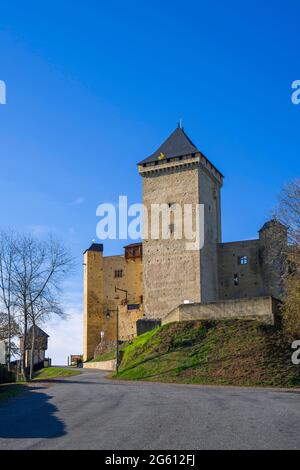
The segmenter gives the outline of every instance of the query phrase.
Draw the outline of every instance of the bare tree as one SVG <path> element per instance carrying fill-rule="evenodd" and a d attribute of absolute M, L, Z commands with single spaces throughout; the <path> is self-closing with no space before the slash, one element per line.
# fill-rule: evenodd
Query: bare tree
<path fill-rule="evenodd" d="M 288 227 L 289 240 L 291 245 L 300 248 L 300 178 L 298 178 L 289 183 L 285 185 L 280 195 L 279 200 L 279 205 L 277 213 L 279 219 L 282 223 Z"/>
<path fill-rule="evenodd" d="M 286 288 L 286 292 L 283 305 L 283 318 L 284 328 L 287 334 L 291 337 L 300 334 L 300 180 L 299 178 L 285 185 L 280 195 L 278 208 L 276 214 L 278 220 L 288 228 L 288 240 L 289 240 L 287 256 L 288 262 L 288 269 L 285 270 L 284 280 Z"/>
<path fill-rule="evenodd" d="M 12 349 L 12 340 L 17 332 L 16 322 L 14 316 L 14 307 L 15 307 L 13 287 L 13 262 L 15 255 L 15 234 L 11 231 L 6 232 L 2 231 L 0 234 L 0 293 L 1 317 L 2 333 L 4 337 L 4 330 L 5 332 L 5 340 L 7 340 L 8 348 L 8 370 L 10 370 L 10 366 Z"/>
<path fill-rule="evenodd" d="M 9 343 L 8 339 L 10 336 L 10 349 L 11 355 L 15 355 L 18 351 L 18 346 L 14 340 L 14 338 L 18 337 L 20 335 L 20 331 L 19 326 L 15 318 L 12 318 L 9 323 L 8 320 L 8 316 L 6 311 L 2 312 L 1 310 L 0 315 L 0 340 L 3 340 Z"/>
<path fill-rule="evenodd" d="M 73 261 L 69 253 L 59 241 L 51 237 L 46 241 L 40 241 L 31 236 L 24 235 L 17 238 L 15 245 L 15 256 L 13 260 L 13 282 L 16 306 L 21 314 L 23 333 L 21 367 L 23 375 L 26 379 L 26 350 L 30 349 L 27 342 L 28 327 L 31 321 L 36 321 L 37 316 L 41 318 L 42 312 L 50 314 L 51 308 L 55 314 L 55 304 L 58 312 L 58 304 L 55 303 L 55 299 L 59 296 L 63 280 L 73 265 Z"/>

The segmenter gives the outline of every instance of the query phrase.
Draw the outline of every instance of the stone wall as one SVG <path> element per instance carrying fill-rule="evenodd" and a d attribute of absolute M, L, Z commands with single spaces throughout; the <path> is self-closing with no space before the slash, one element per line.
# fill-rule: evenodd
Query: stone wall
<path fill-rule="evenodd" d="M 168 240 L 162 239 L 162 230 L 160 230 L 158 239 L 145 239 L 143 244 L 144 286 L 144 303 L 145 315 L 150 318 L 163 318 L 170 310 L 186 300 L 196 302 L 218 299 L 218 277 L 217 244 L 220 240 L 221 234 L 220 205 L 220 189 L 222 182 L 221 176 L 217 172 L 213 173 L 203 166 L 198 157 L 186 159 L 186 164 L 179 163 L 177 167 L 172 163 L 166 163 L 157 170 L 142 170 L 143 182 L 143 203 L 148 210 L 148 217 L 149 227 L 151 223 L 151 205 L 158 204 L 179 204 L 183 210 L 185 204 L 191 204 L 193 208 L 193 227 L 195 231 L 195 220 L 196 206 L 203 203 L 205 207 L 205 233 L 204 248 L 200 250 L 187 250 L 187 243 L 191 241 L 183 237 L 177 240 L 173 233 Z M 174 217 L 174 224 L 176 227 L 176 221 Z"/>
<path fill-rule="evenodd" d="M 103 259 L 102 252 L 98 251 L 91 251 L 87 250 L 84 255 L 84 318 L 83 339 L 84 361 L 93 358 L 95 349 L 100 340 L 100 332 L 102 327 L 104 302 L 103 293 Z"/>
<path fill-rule="evenodd" d="M 272 220 L 266 223 L 259 233 L 259 239 L 224 243 L 218 243 L 218 267 L 219 289 L 219 300 L 245 298 L 270 295 L 278 299 L 282 299 L 284 295 L 284 287 L 282 275 L 282 267 L 284 263 L 284 257 L 287 250 L 287 232 L 286 228 L 277 222 Z M 241 263 L 241 259 L 246 257 L 247 263 Z"/>
<path fill-rule="evenodd" d="M 120 255 L 116 256 L 111 256 L 103 257 L 104 281 L 104 301 L 110 308 L 114 308 L 125 300 L 125 293 L 119 292 L 115 293 L 115 286 L 128 291 L 128 303 L 137 304 L 141 304 L 141 297 L 143 294 L 143 266 L 142 259 L 138 258 L 130 260 L 125 259 L 124 255 Z M 120 271 L 121 269 L 124 276 L 115 278 L 115 271 Z M 120 297 L 117 300 L 116 297 Z"/>
<path fill-rule="evenodd" d="M 172 311 L 162 320 L 162 324 L 165 324 L 178 321 L 183 321 L 205 319 L 216 319 L 218 320 L 227 318 L 250 319 L 255 319 L 268 324 L 274 324 L 277 322 L 279 315 L 279 302 L 269 296 L 265 297 L 261 297 L 245 299 L 232 300 L 212 302 L 200 304 L 188 304 L 180 305 Z"/>
<path fill-rule="evenodd" d="M 126 260 L 124 255 L 116 256 L 103 257 L 102 252 L 89 249 L 84 254 L 84 357 L 85 361 L 94 357 L 94 353 L 101 341 L 100 331 L 104 333 L 104 340 L 108 343 L 111 341 L 116 341 L 117 329 L 117 306 L 119 309 L 119 339 L 124 341 L 130 339 L 136 335 L 136 321 L 143 316 L 143 308 L 142 299 L 143 293 L 142 276 L 143 268 L 142 259 L 138 258 Z M 125 292 L 119 291 L 115 292 L 115 286 L 128 291 L 127 299 L 129 304 L 133 304 L 140 307 L 129 311 L 125 302 L 126 298 Z M 122 271 L 122 277 L 116 277 L 114 271 Z"/>
<path fill-rule="evenodd" d="M 263 281 L 261 264 L 259 240 L 249 240 L 236 242 L 222 243 L 218 245 L 218 261 L 219 283 L 219 300 L 244 298 L 261 296 L 266 294 Z M 240 265 L 239 260 L 246 255 L 248 263 Z M 237 275 L 237 283 L 235 280 Z"/>
<path fill-rule="evenodd" d="M 261 249 L 262 271 L 265 292 L 269 295 L 283 300 L 285 292 L 285 287 L 283 278 L 284 266 L 286 261 L 287 251 L 287 228 L 275 220 L 266 222 L 259 232 L 259 240 Z"/>
<path fill-rule="evenodd" d="M 160 326 L 161 326 L 161 320 L 155 319 L 143 318 L 145 319 L 139 319 L 136 323 L 136 332 L 138 336 L 152 330 L 157 327 Z"/>
<path fill-rule="evenodd" d="M 218 261 L 217 245 L 221 240 L 221 225 L 220 196 L 221 182 L 205 171 L 200 167 L 198 172 L 199 184 L 199 203 L 204 204 L 204 245 L 200 252 L 200 271 L 201 293 L 201 302 L 213 301 L 219 299 Z"/>
<path fill-rule="evenodd" d="M 112 360 L 104 361 L 92 362 L 88 362 L 83 364 L 83 368 L 90 369 L 94 369 L 108 371 L 112 371 L 116 370 L 116 360 L 114 359 Z"/>
<path fill-rule="evenodd" d="M 143 308 L 128 310 L 127 304 L 126 306 L 119 306 L 119 339 L 123 341 L 127 341 L 134 338 L 137 334 L 136 329 L 136 322 L 144 317 Z"/>
<path fill-rule="evenodd" d="M 199 251 L 186 251 L 186 239 L 176 240 L 172 234 L 169 240 L 161 239 L 161 229 L 157 240 L 149 239 L 144 240 L 143 247 L 144 281 L 144 307 L 146 316 L 150 318 L 161 318 L 177 305 L 187 299 L 200 302 L 200 256 Z M 162 174 L 154 174 L 149 177 L 143 177 L 143 204 L 148 208 L 148 215 L 151 211 L 151 204 L 197 204 L 199 199 L 198 192 L 198 174 L 196 169 L 185 169 L 179 170 L 173 169 Z M 151 217 L 149 217 L 149 227 L 151 223 Z"/>

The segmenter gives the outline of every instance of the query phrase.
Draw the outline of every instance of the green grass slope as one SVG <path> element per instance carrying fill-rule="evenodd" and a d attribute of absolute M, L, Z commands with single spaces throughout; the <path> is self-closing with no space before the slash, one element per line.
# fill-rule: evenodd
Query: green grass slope
<path fill-rule="evenodd" d="M 53 367 L 44 368 L 39 370 L 34 374 L 34 379 L 32 380 L 45 380 L 57 378 L 73 376 L 81 374 L 80 370 L 76 369 L 71 369 L 63 367 L 57 367 L 53 366 Z"/>
<path fill-rule="evenodd" d="M 272 327 L 258 322 L 246 320 L 224 320 L 220 321 L 199 321 L 172 323 L 146 333 L 138 337 L 125 347 L 122 353 L 122 359 L 118 378 L 126 379 L 199 384 L 217 384 L 251 386 L 272 386 L 291 387 L 300 386 L 300 367 L 293 364 L 291 360 L 292 352 L 291 345 L 286 343 L 280 331 Z"/>

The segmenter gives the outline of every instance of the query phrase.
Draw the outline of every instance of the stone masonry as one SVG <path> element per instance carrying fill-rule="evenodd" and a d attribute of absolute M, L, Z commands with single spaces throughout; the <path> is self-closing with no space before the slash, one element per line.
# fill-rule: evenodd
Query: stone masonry
<path fill-rule="evenodd" d="M 221 189 L 223 182 L 223 175 L 196 147 L 179 126 L 156 151 L 137 165 L 143 184 L 143 204 L 148 210 L 148 220 L 144 219 L 151 227 L 151 208 L 153 204 L 165 204 L 169 209 L 169 239 L 162 239 L 162 225 L 155 240 L 150 236 L 144 238 L 143 243 L 136 243 L 125 247 L 124 255 L 103 257 L 103 245 L 95 243 L 84 253 L 84 360 L 91 358 L 102 339 L 100 350 L 104 347 L 103 341 L 115 343 L 117 335 L 116 310 L 119 314 L 119 340 L 130 340 L 136 333 L 136 321 L 143 318 L 162 320 L 196 318 L 221 318 L 234 316 L 251 318 L 260 317 L 263 321 L 274 322 L 276 299 L 281 299 L 283 294 L 281 280 L 280 263 L 276 263 L 287 244 L 287 229 L 275 220 L 268 221 L 260 230 L 258 239 L 222 243 L 221 232 Z M 202 249 L 186 250 L 187 239 L 183 236 L 180 240 L 176 236 L 176 218 L 175 205 L 193 204 L 193 221 L 197 204 L 204 204 L 204 245 Z M 124 290 L 116 296 L 115 287 Z"/>

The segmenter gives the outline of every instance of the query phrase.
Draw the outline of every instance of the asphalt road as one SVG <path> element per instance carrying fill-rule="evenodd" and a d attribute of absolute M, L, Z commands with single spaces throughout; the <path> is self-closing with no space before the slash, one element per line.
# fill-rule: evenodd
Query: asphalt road
<path fill-rule="evenodd" d="M 56 380 L 52 383 L 38 383 L 30 387 L 28 391 L 0 406 L 0 449 L 83 449 L 130 450 L 148 449 L 153 450 L 176 449 L 182 450 L 205 449 L 300 449 L 300 393 L 276 390 L 194 386 L 151 383 L 118 382 L 106 379 L 103 372 L 83 370 L 82 375 Z"/>

